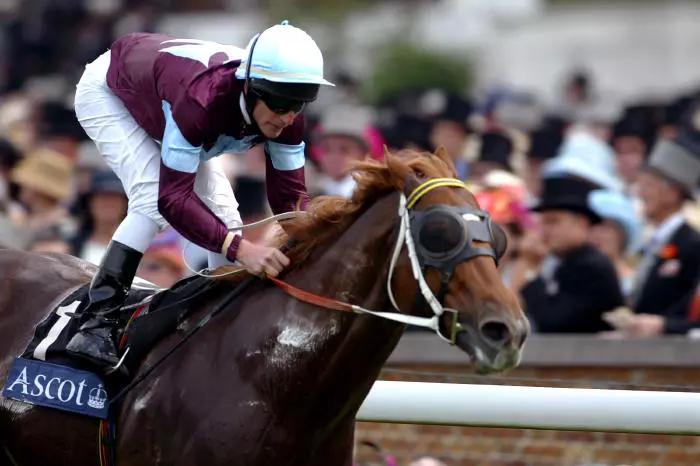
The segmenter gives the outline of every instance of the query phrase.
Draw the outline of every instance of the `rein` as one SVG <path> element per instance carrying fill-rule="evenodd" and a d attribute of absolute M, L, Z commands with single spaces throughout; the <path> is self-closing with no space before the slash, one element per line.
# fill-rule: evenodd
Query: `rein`
<path fill-rule="evenodd" d="M 234 301 L 255 281 L 256 277 L 252 276 L 243 281 L 226 296 L 222 302 L 221 302 L 208 313 L 204 316 L 179 340 L 161 356 L 151 364 L 144 367 L 142 372 L 119 391 L 109 402 L 110 405 L 114 405 L 132 389 L 146 378 L 164 361 L 186 342 L 196 333 L 209 323 L 214 317 L 229 307 L 232 302 Z"/>
<path fill-rule="evenodd" d="M 306 213 L 301 211 L 291 211 L 274 215 L 258 221 L 231 228 L 230 231 L 240 231 L 260 227 L 273 222 L 295 218 Z M 193 269 L 187 261 L 186 254 L 188 247 L 193 243 L 187 242 L 184 247 L 182 253 L 182 258 L 186 268 L 192 273 L 199 276 L 207 278 L 219 278 L 230 275 L 238 272 L 227 272 L 216 274 L 206 273 Z"/>
<path fill-rule="evenodd" d="M 297 300 L 327 309 L 360 314 L 367 314 L 401 323 L 427 328 L 433 331 L 440 337 L 451 344 L 455 344 L 457 334 L 464 330 L 458 320 L 458 310 L 444 307 L 436 297 L 426 282 L 411 231 L 410 216 L 410 209 L 414 207 L 421 198 L 433 190 L 440 187 L 455 187 L 468 190 L 467 186 L 460 180 L 452 178 L 436 178 L 424 182 L 414 189 L 408 197 L 401 192 L 398 211 L 399 221 L 399 232 L 393 252 L 387 279 L 387 292 L 393 307 L 397 312 L 382 312 L 370 310 L 362 307 L 318 295 L 295 287 L 279 279 L 272 277 L 266 277 L 283 291 Z M 414 278 L 418 283 L 421 294 L 432 310 L 434 315 L 430 317 L 422 317 L 403 314 L 396 302 L 391 285 L 392 277 L 402 249 L 405 244 L 407 249 Z M 443 335 L 439 323 L 439 318 L 447 312 L 451 314 L 449 335 Z"/>

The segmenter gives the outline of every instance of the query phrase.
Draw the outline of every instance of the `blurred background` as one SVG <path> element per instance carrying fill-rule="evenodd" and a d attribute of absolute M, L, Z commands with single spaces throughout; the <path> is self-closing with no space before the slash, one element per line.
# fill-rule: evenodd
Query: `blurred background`
<path fill-rule="evenodd" d="M 311 195 L 351 196 L 355 185 L 348 168 L 354 160 L 383 157 L 383 148 L 433 151 L 441 144 L 452 157 L 458 177 L 470 183 L 480 203 L 508 232 L 510 249 L 499 265 L 506 283 L 522 298 L 536 335 L 567 334 L 580 345 L 620 344 L 645 338 L 650 348 L 700 336 L 700 242 L 697 194 L 700 177 L 700 58 L 700 1 L 445 0 L 0 0 L 0 245 L 34 251 L 70 253 L 97 264 L 128 206 L 124 191 L 78 123 L 73 112 L 73 93 L 86 64 L 108 49 L 115 38 L 133 32 L 155 32 L 245 46 L 252 35 L 284 19 L 308 31 L 324 52 L 326 74 L 336 87 L 322 89 L 319 99 L 307 108 L 307 181 Z M 460 450 L 424 440 L 431 432 L 386 431 L 364 427 L 357 457 L 365 464 L 444 464 L 607 464 L 594 455 L 551 454 L 525 463 L 502 454 L 498 462 L 483 462 Z M 246 224 L 269 215 L 264 186 L 264 155 L 257 147 L 246 154 L 223 157 Z M 164 287 L 189 274 L 183 256 L 184 241 L 175 231 L 165 230 L 146 253 L 138 275 Z M 185 255 L 192 268 L 202 268 L 206 255 L 190 246 Z M 683 362 L 673 357 L 661 365 L 697 367 L 700 356 Z M 444 435 L 464 439 L 488 434 L 452 430 Z M 700 383 L 684 369 L 674 375 L 684 384 Z M 696 458 L 677 464 L 700 464 L 700 444 L 693 444 Z M 245 233 L 253 241 L 263 240 L 266 231 Z M 672 464 L 657 458 L 647 464 Z M 576 340 L 583 333 L 596 340 Z M 600 437 L 578 442 L 603 442 Z"/>

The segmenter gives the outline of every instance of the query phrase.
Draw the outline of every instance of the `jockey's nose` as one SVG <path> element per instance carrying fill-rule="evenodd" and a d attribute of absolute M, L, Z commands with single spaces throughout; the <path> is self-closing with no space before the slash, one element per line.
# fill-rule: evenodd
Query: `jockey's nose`
<path fill-rule="evenodd" d="M 297 113 L 292 111 L 290 111 L 285 114 L 281 115 L 281 118 L 284 123 L 285 127 L 291 125 L 296 117 Z"/>

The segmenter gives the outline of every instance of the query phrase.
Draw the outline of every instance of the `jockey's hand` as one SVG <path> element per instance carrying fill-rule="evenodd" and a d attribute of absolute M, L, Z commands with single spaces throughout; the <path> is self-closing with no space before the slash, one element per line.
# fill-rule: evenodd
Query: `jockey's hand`
<path fill-rule="evenodd" d="M 256 244 L 244 239 L 239 244 L 236 259 L 250 272 L 257 275 L 266 274 L 266 275 L 276 277 L 285 267 L 289 265 L 290 261 L 282 252 L 275 248 Z"/>

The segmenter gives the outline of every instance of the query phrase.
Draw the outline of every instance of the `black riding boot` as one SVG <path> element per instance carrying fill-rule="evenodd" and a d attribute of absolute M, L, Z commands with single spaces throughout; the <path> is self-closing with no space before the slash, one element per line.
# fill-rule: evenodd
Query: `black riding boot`
<path fill-rule="evenodd" d="M 100 366 L 115 366 L 119 361 L 115 341 L 115 332 L 119 317 L 120 308 L 126 297 L 141 259 L 142 253 L 116 241 L 111 241 L 104 256 L 99 270 L 92 280 L 88 294 L 90 302 L 81 315 L 82 324 L 78 333 L 71 339 L 66 348 L 70 354 L 88 360 Z"/>

